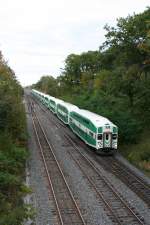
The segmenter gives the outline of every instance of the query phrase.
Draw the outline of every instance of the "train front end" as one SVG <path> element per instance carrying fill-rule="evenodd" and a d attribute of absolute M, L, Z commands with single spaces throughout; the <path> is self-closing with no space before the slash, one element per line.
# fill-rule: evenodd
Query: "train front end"
<path fill-rule="evenodd" d="M 113 124 L 105 124 L 105 125 L 98 128 L 97 141 L 97 147 L 96 147 L 98 152 L 103 153 L 108 152 L 112 152 L 110 153 L 116 152 L 118 143 L 118 130 L 117 126 L 116 126 Z"/>

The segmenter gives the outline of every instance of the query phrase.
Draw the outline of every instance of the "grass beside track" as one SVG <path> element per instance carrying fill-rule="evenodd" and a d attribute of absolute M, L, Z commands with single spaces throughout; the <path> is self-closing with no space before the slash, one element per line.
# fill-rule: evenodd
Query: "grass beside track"
<path fill-rule="evenodd" d="M 143 171 L 146 175 L 150 177 L 150 132 L 144 132 L 141 137 L 141 138 L 137 144 L 123 145 L 119 147 L 119 150 L 123 156 L 129 160 L 130 162 Z"/>

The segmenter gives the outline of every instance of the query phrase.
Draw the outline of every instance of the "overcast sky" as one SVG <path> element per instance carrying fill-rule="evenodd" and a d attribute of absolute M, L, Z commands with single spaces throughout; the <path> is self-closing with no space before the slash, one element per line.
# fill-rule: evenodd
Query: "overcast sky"
<path fill-rule="evenodd" d="M 37 82 L 42 75 L 50 75 L 57 77 L 60 73 L 60 68 L 63 68 L 65 58 L 72 53 L 79 54 L 91 50 L 98 50 L 98 47 L 105 41 L 105 32 L 103 28 L 106 23 L 113 26 L 116 24 L 116 18 L 129 16 L 128 14 L 143 12 L 146 8 L 146 6 L 150 6 L 150 0 L 0 0 L 0 49 L 11 68 L 15 71 L 17 77 L 22 85 L 28 85 Z"/>

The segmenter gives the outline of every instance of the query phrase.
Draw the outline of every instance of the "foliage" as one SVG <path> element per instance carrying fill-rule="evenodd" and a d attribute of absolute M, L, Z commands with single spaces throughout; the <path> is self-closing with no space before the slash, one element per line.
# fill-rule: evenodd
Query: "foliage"
<path fill-rule="evenodd" d="M 52 96 L 57 96 L 57 81 L 51 76 L 42 76 L 40 80 L 34 85 L 33 84 L 33 88 L 38 89 L 39 89 L 43 92 L 48 94 Z"/>
<path fill-rule="evenodd" d="M 126 18 L 121 18 L 117 19 L 116 27 L 105 25 L 106 35 L 106 41 L 99 47 L 99 51 L 90 51 L 80 54 L 71 54 L 66 58 L 63 72 L 61 74 L 56 80 L 55 86 L 52 88 L 49 84 L 47 93 L 50 93 L 54 88 L 57 89 L 57 95 L 53 95 L 77 105 L 81 108 L 84 108 L 97 113 L 103 116 L 107 117 L 119 127 L 119 145 L 132 143 L 133 144 L 138 142 L 142 132 L 150 126 L 150 18 L 150 8 L 147 8 L 143 13 L 130 15 Z M 38 86 L 39 90 L 42 90 L 42 86 Z M 144 154 L 141 159 L 148 153 Z"/>
<path fill-rule="evenodd" d="M 23 91 L 21 87 L 16 78 L 14 73 L 3 58 L 2 54 L 0 52 L 0 224 L 5 225 L 20 225 L 27 216 L 28 212 L 25 205 L 23 203 L 23 198 L 29 190 L 23 186 L 23 179 L 25 164 L 26 159 L 28 155 L 24 145 L 26 141 L 24 138 L 26 136 L 25 131 L 26 128 L 25 123 L 25 115 L 24 108 L 22 102 L 22 95 Z"/>
<path fill-rule="evenodd" d="M 150 141 L 149 137 L 150 133 L 149 131 L 144 131 L 142 135 L 141 136 L 139 143 L 127 145 L 123 145 L 120 149 L 121 152 L 127 157 L 129 161 L 134 163 L 137 166 L 145 171 L 148 176 L 150 176 Z"/>

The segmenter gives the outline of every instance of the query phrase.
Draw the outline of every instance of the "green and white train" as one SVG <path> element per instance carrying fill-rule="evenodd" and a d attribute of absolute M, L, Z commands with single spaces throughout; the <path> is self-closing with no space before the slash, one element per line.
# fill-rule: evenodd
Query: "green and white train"
<path fill-rule="evenodd" d="M 86 144 L 95 148 L 98 153 L 115 153 L 117 149 L 118 135 L 118 127 L 109 120 L 106 118 L 94 113 L 87 110 L 85 110 L 81 109 L 76 106 L 51 96 L 45 94 L 36 90 L 32 89 L 32 94 L 38 99 L 48 108 L 54 113 L 55 113 L 60 120 L 64 123 L 69 125 L 73 132 L 81 138 Z"/>

